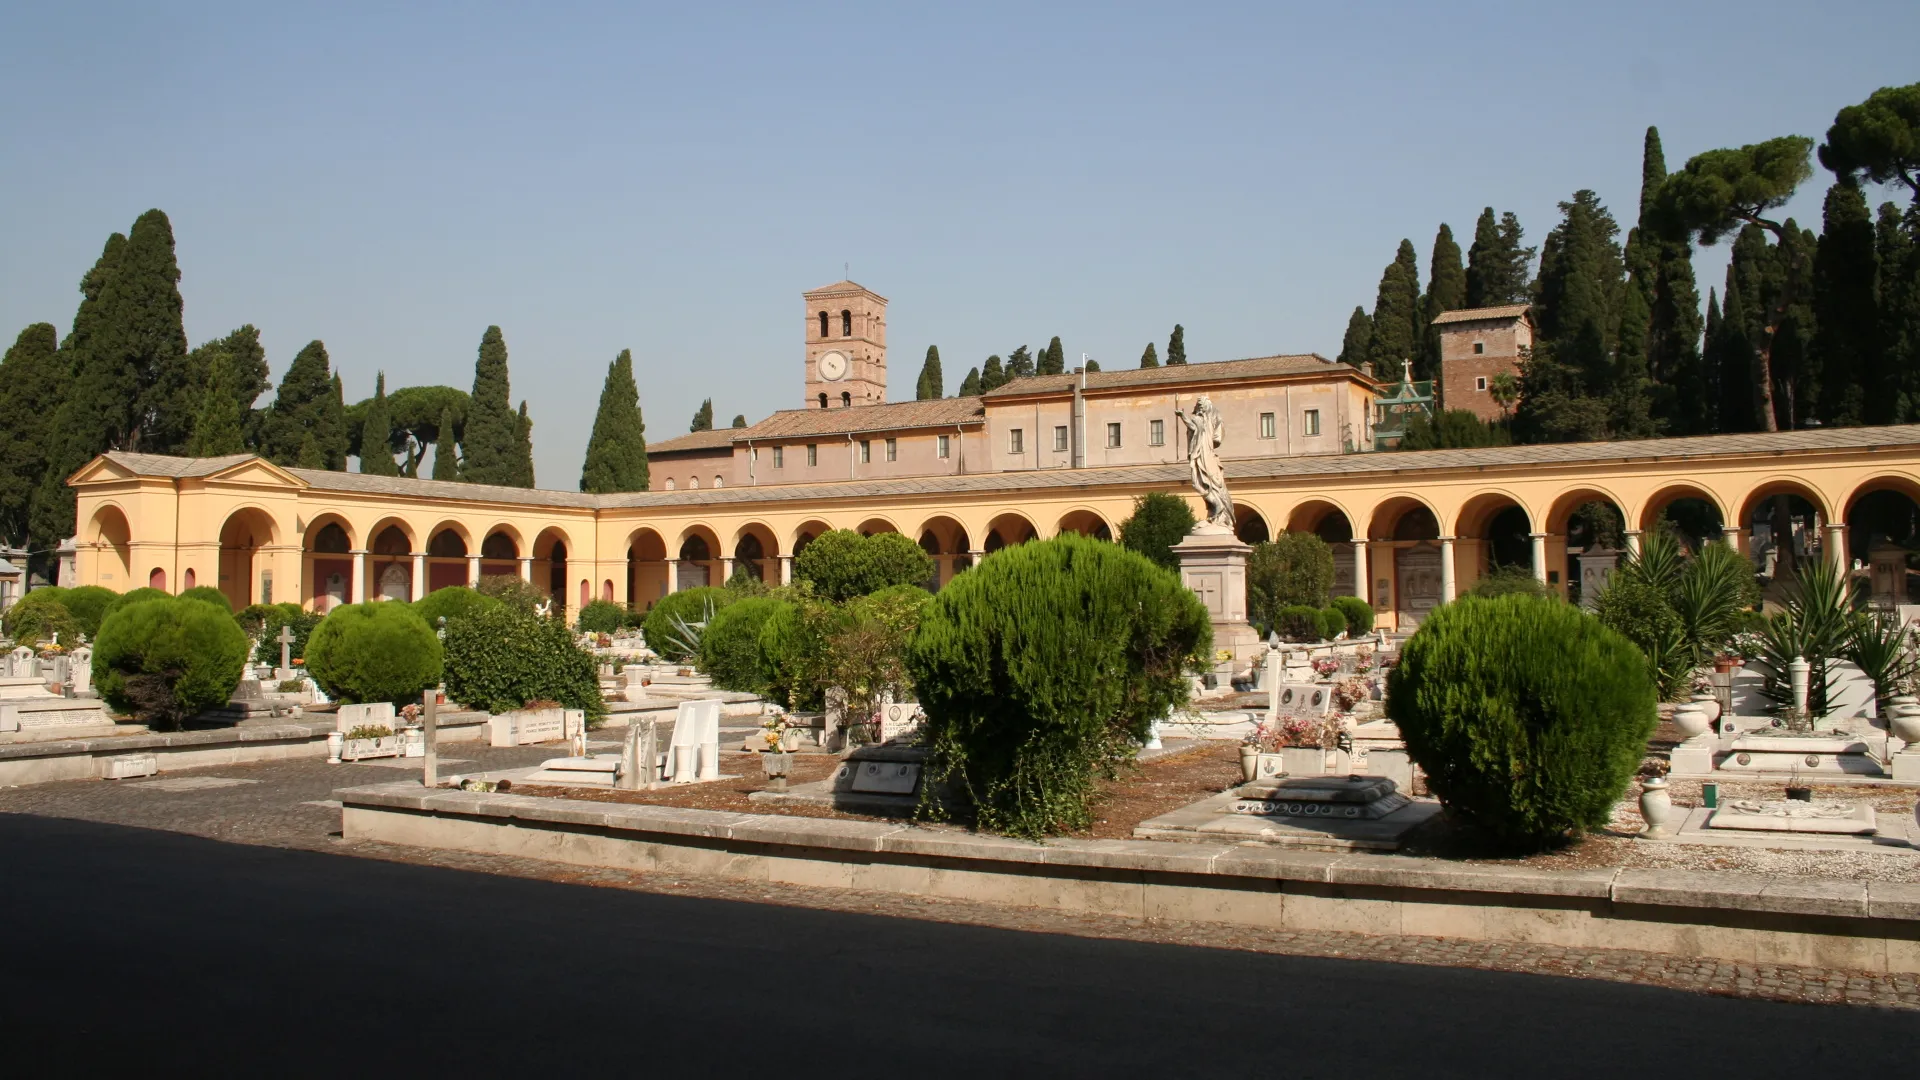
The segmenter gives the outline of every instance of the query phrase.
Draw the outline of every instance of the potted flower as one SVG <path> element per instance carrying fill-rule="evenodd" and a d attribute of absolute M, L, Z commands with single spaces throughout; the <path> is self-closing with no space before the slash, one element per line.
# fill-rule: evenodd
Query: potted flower
<path fill-rule="evenodd" d="M 1251 731 L 1244 736 L 1239 747 L 1239 755 L 1243 782 L 1253 782 L 1258 776 L 1259 756 L 1267 744 L 1269 736 L 1269 730 L 1264 720 L 1256 720 Z"/>
<path fill-rule="evenodd" d="M 352 761 L 380 757 L 398 757 L 401 752 L 400 742 L 392 729 L 383 724 L 367 724 L 354 727 L 345 734 L 340 756 L 343 760 Z"/>
<path fill-rule="evenodd" d="M 1354 658 L 1354 669 L 1356 674 L 1364 676 L 1372 672 L 1376 666 L 1374 652 L 1370 647 L 1362 646 L 1356 652 Z"/>
<path fill-rule="evenodd" d="M 770 790 L 785 791 L 795 755 L 784 747 L 786 725 L 783 718 L 776 715 L 763 724 L 763 737 L 767 744 L 767 749 L 758 755 L 764 774 L 768 779 Z"/>
<path fill-rule="evenodd" d="M 1672 816 L 1672 806 L 1667 777 L 1670 766 L 1666 760 L 1654 759 L 1645 763 L 1640 771 L 1642 782 L 1642 790 L 1639 799 L 1641 815 L 1647 824 L 1642 836 L 1657 838 L 1669 835 L 1667 826 Z"/>
<path fill-rule="evenodd" d="M 1320 681 L 1330 681 L 1339 669 L 1339 661 L 1331 657 L 1326 657 L 1312 661 L 1312 668 Z"/>

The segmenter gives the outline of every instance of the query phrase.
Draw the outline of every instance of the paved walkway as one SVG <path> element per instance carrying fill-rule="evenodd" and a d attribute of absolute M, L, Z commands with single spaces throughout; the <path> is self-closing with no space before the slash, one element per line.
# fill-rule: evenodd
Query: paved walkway
<path fill-rule="evenodd" d="M 629 891 L 891 916 L 995 928 L 1159 944 L 1190 945 L 1273 955 L 1381 960 L 1417 965 L 1571 976 L 1740 997 L 1796 1002 L 1847 1003 L 1920 1011 L 1920 977 L 1739 964 L 1639 952 L 1324 932 L 1280 931 L 1070 914 L 961 901 L 931 900 L 881 893 L 579 868 L 530 860 L 429 851 L 340 838 L 334 788 L 401 778 L 408 771 L 374 763 L 331 766 L 316 760 L 201 769 L 137 781 L 79 781 L 0 790 L 0 812 L 133 826 L 259 846 L 301 849 L 556 882 L 604 886 Z M 560 752 L 552 748 L 493 749 L 467 742 L 444 750 L 442 775 L 533 765 Z"/>

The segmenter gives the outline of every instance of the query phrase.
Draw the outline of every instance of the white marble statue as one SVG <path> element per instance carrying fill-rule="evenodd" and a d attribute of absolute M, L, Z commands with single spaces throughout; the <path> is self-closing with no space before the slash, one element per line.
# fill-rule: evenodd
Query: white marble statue
<path fill-rule="evenodd" d="M 1176 414 L 1187 427 L 1187 451 L 1191 484 L 1204 500 L 1207 510 L 1207 523 L 1233 530 L 1236 524 L 1234 508 L 1217 452 L 1223 441 L 1223 424 L 1220 414 L 1208 397 L 1203 395 L 1196 401 L 1191 415 L 1176 409 Z"/>

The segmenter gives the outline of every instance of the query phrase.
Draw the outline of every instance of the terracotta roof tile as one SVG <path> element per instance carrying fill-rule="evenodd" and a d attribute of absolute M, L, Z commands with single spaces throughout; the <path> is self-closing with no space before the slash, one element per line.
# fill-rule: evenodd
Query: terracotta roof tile
<path fill-rule="evenodd" d="M 1530 304 L 1513 304 L 1507 305 L 1447 311 L 1432 320 L 1432 325 L 1439 325 L 1459 322 L 1501 320 L 1519 317 L 1530 310 Z"/>
<path fill-rule="evenodd" d="M 1086 375 L 1088 391 L 1207 382 L 1225 379 L 1272 377 L 1319 373 L 1365 377 L 1351 366 L 1337 363 L 1315 354 L 1296 354 L 1182 365 L 1167 365 L 1156 368 L 1131 368 L 1091 372 Z M 1071 392 L 1077 376 L 1069 374 L 1020 377 L 983 395 L 989 400 L 1026 395 Z"/>
<path fill-rule="evenodd" d="M 541 506 L 594 508 L 597 497 L 588 493 L 533 489 L 398 477 L 386 477 L 354 473 L 294 468 L 287 470 L 317 490 L 424 497 Z"/>
<path fill-rule="evenodd" d="M 718 428 L 684 435 L 654 443 L 649 443 L 646 448 L 649 456 L 682 451 L 707 450 L 719 448 L 730 448 L 734 437 L 746 429 L 730 428 Z"/>
<path fill-rule="evenodd" d="M 943 427 L 984 422 L 981 398 L 970 396 L 838 408 L 783 410 L 746 429 L 735 429 L 732 433 L 736 440 L 778 439 Z"/>
<path fill-rule="evenodd" d="M 880 295 L 865 287 L 846 278 L 838 282 L 802 293 L 804 298 L 809 298 L 821 296 L 868 294 L 876 296 Z"/>
<path fill-rule="evenodd" d="M 241 454 L 210 458 L 194 458 L 116 451 L 109 451 L 102 456 L 138 475 L 189 478 L 210 475 L 253 458 L 253 454 Z"/>

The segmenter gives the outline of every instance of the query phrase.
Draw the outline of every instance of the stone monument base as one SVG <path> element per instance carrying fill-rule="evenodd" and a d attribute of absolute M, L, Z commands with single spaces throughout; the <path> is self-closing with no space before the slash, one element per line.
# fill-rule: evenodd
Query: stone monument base
<path fill-rule="evenodd" d="M 1207 522 L 1197 525 L 1173 550 L 1180 561 L 1182 581 L 1207 607 L 1214 634 L 1214 655 L 1210 670 L 1224 681 L 1250 668 L 1255 658 L 1265 648 L 1247 620 L 1247 559 L 1251 549 L 1224 526 Z"/>

